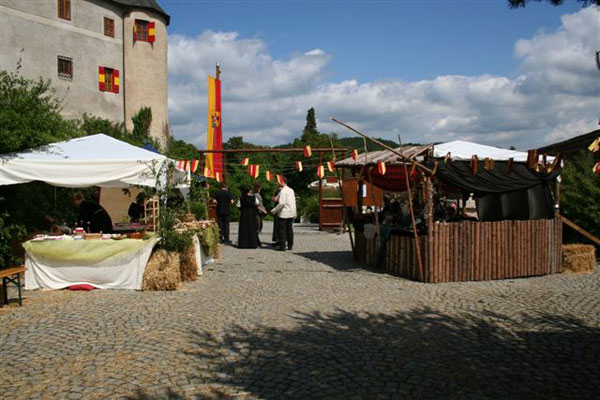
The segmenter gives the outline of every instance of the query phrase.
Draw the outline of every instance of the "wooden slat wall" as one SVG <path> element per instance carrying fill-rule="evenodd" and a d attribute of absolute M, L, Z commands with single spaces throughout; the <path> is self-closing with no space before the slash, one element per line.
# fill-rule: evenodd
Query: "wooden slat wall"
<path fill-rule="evenodd" d="M 433 283 L 503 279 L 559 273 L 562 260 L 561 248 L 562 240 L 562 222 L 558 218 L 547 220 L 476 222 L 436 223 L 433 230 L 432 248 L 428 252 L 428 241 L 422 236 L 420 240 L 425 269 L 424 281 Z M 382 268 L 395 274 L 412 279 L 421 281 L 414 244 L 414 238 L 406 236 L 392 236 L 387 244 L 386 255 Z M 370 265 L 375 265 L 380 242 L 378 234 L 373 240 L 366 240 L 366 262 Z"/>
<path fill-rule="evenodd" d="M 475 222 L 468 221 L 452 223 L 436 223 L 433 230 L 433 244 L 427 264 L 428 274 L 427 282 L 451 282 L 475 280 L 490 280 L 542 275 L 556 273 L 560 271 L 562 234 L 561 222 L 559 218 L 546 220 Z"/>

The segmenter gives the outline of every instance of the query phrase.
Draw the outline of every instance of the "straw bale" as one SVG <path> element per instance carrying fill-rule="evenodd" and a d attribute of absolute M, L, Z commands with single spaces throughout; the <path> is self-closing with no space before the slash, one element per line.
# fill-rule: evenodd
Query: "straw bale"
<path fill-rule="evenodd" d="M 180 273 L 181 281 L 194 281 L 198 279 L 198 269 L 199 267 L 196 259 L 194 247 L 193 243 L 184 250 L 180 255 Z"/>
<path fill-rule="evenodd" d="M 562 272 L 573 272 L 577 273 L 582 272 L 593 272 L 597 264 L 595 253 L 595 247 L 590 245 L 572 244 L 562 246 L 563 257 Z"/>
<path fill-rule="evenodd" d="M 180 277 L 180 265 L 179 254 L 175 252 L 167 252 L 161 249 L 152 254 L 144 272 L 142 286 L 142 290 L 147 291 L 159 291 L 176 290 L 179 286 L 181 280 Z"/>

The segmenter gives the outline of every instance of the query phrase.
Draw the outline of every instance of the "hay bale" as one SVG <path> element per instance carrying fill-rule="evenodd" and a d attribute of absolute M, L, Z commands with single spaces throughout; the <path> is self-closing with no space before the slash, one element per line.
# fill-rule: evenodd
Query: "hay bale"
<path fill-rule="evenodd" d="M 180 262 L 178 253 L 174 252 L 167 252 L 164 250 L 158 250 L 151 256 L 144 272 L 142 286 L 142 290 L 147 291 L 159 291 L 176 290 L 181 282 L 179 267 Z"/>
<path fill-rule="evenodd" d="M 186 248 L 187 249 L 180 254 L 180 275 L 181 281 L 196 281 L 198 278 L 198 273 L 199 267 L 196 258 L 193 241 L 192 244 Z"/>
<path fill-rule="evenodd" d="M 595 247 L 590 245 L 571 244 L 562 246 L 563 262 L 561 272 L 572 272 L 576 273 L 585 272 L 593 272 L 597 264 L 595 253 Z"/>

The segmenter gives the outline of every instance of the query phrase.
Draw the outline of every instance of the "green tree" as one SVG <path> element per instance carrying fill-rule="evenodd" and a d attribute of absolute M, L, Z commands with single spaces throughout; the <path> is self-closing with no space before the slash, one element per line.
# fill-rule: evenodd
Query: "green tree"
<path fill-rule="evenodd" d="M 600 174 L 594 174 L 592 170 L 594 163 L 593 153 L 584 150 L 566 160 L 562 175 L 561 202 L 561 213 L 574 222 L 597 237 L 600 237 L 600 190 Z"/>
<path fill-rule="evenodd" d="M 317 129 L 317 126 L 314 107 L 313 109 L 312 107 L 307 111 L 306 122 L 301 138 L 302 142 L 307 143 L 312 142 L 319 133 Z"/>
<path fill-rule="evenodd" d="M 132 132 L 134 137 L 142 139 L 149 138 L 150 127 L 152 122 L 152 111 L 150 107 L 142 107 L 132 118 L 132 120 L 134 127 Z"/>
<path fill-rule="evenodd" d="M 51 85 L 51 81 L 41 79 L 35 80 L 27 79 L 21 76 L 18 67 L 16 72 L 0 71 L 0 154 L 19 151 L 40 146 L 57 141 L 69 139 L 80 135 L 76 122 L 63 120 L 60 114 L 61 108 L 61 102 L 55 97 L 55 90 Z"/>
<path fill-rule="evenodd" d="M 566 0 L 508 0 L 509 7 L 513 9 L 518 8 L 525 8 L 526 4 L 532 1 L 539 2 L 545 1 L 549 3 L 554 6 L 559 6 L 563 4 Z M 600 0 L 576 0 L 581 3 L 583 7 L 590 5 L 600 5 Z"/>

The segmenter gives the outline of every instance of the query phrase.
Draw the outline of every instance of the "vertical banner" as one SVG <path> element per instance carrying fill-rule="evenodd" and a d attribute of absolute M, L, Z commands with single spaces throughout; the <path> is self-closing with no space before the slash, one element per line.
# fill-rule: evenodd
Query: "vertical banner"
<path fill-rule="evenodd" d="M 222 150 L 222 135 L 221 112 L 221 81 L 210 76 L 209 75 L 208 90 L 208 115 L 207 150 Z M 206 158 L 206 165 L 210 172 L 210 176 L 208 177 L 214 178 L 217 171 L 222 176 L 222 153 L 207 153 Z"/>

